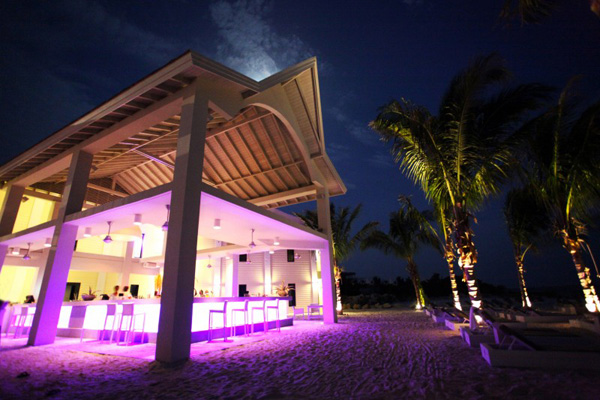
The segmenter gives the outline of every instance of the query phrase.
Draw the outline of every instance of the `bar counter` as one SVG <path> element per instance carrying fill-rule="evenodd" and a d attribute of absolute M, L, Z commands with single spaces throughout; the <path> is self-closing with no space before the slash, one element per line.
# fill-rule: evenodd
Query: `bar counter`
<path fill-rule="evenodd" d="M 62 306 L 58 324 L 57 336 L 80 337 L 81 329 L 85 329 L 84 338 L 97 339 L 104 323 L 107 311 L 107 304 L 117 304 L 117 314 L 122 314 L 122 303 L 134 303 L 134 314 L 145 313 L 144 336 L 139 332 L 136 337 L 136 342 L 155 342 L 160 313 L 160 298 L 155 299 L 134 299 L 111 301 L 101 300 L 64 302 Z M 244 317 L 242 312 L 235 313 L 235 320 L 232 321 L 232 309 L 243 309 L 245 300 L 249 300 L 248 315 L 248 323 L 254 321 L 254 331 L 263 331 L 264 327 L 263 313 L 258 311 L 251 315 L 250 311 L 251 307 L 261 307 L 264 301 L 266 306 L 275 306 L 279 299 L 279 318 L 281 326 L 288 326 L 293 324 L 293 319 L 287 316 L 290 297 L 219 297 L 201 298 L 195 297 L 193 305 L 192 328 L 192 342 L 208 340 L 209 310 L 223 310 L 225 301 L 227 301 L 227 327 L 235 326 L 235 335 L 244 334 Z M 215 315 L 213 319 L 214 338 L 222 337 L 222 316 Z M 267 317 L 270 330 L 276 326 L 276 312 L 271 310 Z M 141 317 L 136 321 L 136 330 L 141 332 Z M 110 331 L 112 323 L 110 318 L 106 328 Z M 37 304 L 22 304 L 26 307 L 35 307 Z M 14 312 L 19 312 L 18 306 L 12 307 Z"/>

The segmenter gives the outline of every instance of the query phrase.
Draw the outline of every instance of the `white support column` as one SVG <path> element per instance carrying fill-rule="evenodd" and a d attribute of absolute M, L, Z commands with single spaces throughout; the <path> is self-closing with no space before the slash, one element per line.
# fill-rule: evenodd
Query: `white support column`
<path fill-rule="evenodd" d="M 8 249 L 8 247 L 9 246 L 0 244 L 0 273 L 1 273 L 3 265 L 5 261 Z M 0 322 L 1 324 L 1 320 Z"/>
<path fill-rule="evenodd" d="M 271 295 L 272 289 L 272 276 L 271 259 L 271 255 L 268 251 L 264 253 L 264 261 L 263 265 L 264 269 L 264 287 L 263 294 L 269 296 Z"/>
<path fill-rule="evenodd" d="M 197 88 L 194 94 L 183 99 L 181 121 L 177 144 L 176 158 L 170 206 L 171 210 L 165 255 L 164 279 L 156 347 L 156 361 L 170 364 L 188 360 L 190 353 L 193 301 L 197 243 L 201 195 L 202 174 L 206 136 L 206 124 L 208 116 L 208 97 Z"/>
<path fill-rule="evenodd" d="M 42 258 L 38 261 L 39 263 L 38 270 L 33 290 L 33 294 L 36 299 L 38 299 L 40 294 L 43 278 L 45 271 L 49 253 L 49 249 L 45 248 L 42 253 Z"/>
<path fill-rule="evenodd" d="M 317 262 L 316 258 L 318 253 L 315 251 L 310 251 L 310 264 L 311 286 L 311 303 L 318 303 L 319 299 L 318 293 L 318 289 L 317 285 L 318 285 Z"/>
<path fill-rule="evenodd" d="M 132 240 L 131 242 L 127 242 L 125 255 L 122 266 L 122 269 L 120 283 L 121 290 L 125 286 L 130 286 L 130 274 L 132 269 L 133 259 L 133 252 L 135 244 Z"/>
<path fill-rule="evenodd" d="M 231 265 L 231 291 L 225 296 L 232 297 L 238 297 L 239 293 L 239 255 L 236 254 L 232 256 Z"/>
<path fill-rule="evenodd" d="M 36 310 L 29 336 L 28 345 L 40 345 L 53 343 L 55 339 L 59 317 L 65 291 L 67 279 L 74 250 L 78 227 L 73 225 L 64 224 L 65 216 L 80 211 L 84 203 L 93 155 L 85 152 L 79 151 L 72 156 L 71 162 L 55 227 L 52 243 L 47 260 Z"/>
<path fill-rule="evenodd" d="M 0 206 L 0 236 L 11 234 L 13 231 L 16 220 L 25 188 L 21 186 L 10 185 L 7 190 L 6 194 L 2 203 Z"/>
<path fill-rule="evenodd" d="M 323 289 L 323 311 L 325 323 L 337 323 L 336 300 L 334 264 L 333 256 L 331 222 L 329 196 L 328 190 L 324 187 L 317 189 L 317 211 L 319 228 L 329 237 L 327 249 L 321 249 L 321 274 Z"/>
<path fill-rule="evenodd" d="M 222 274 L 221 269 L 222 269 L 221 264 L 222 266 L 221 258 L 216 258 L 212 262 L 213 268 L 212 266 L 213 276 L 213 287 L 212 289 L 214 298 L 215 297 L 220 297 L 221 285 L 221 278 Z"/>

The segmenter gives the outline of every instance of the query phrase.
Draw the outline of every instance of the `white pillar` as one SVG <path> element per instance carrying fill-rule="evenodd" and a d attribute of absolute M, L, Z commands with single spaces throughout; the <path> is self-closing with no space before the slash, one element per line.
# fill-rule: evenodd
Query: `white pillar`
<path fill-rule="evenodd" d="M 156 360 L 169 364 L 187 360 L 190 354 L 194 285 L 201 193 L 202 173 L 206 135 L 206 124 L 208 116 L 208 99 L 198 88 L 194 94 L 183 99 L 180 128 L 178 136 L 175 166 L 170 205 L 170 217 L 165 256 L 164 279 L 156 347 Z"/>
<path fill-rule="evenodd" d="M 213 287 L 212 289 L 214 298 L 215 297 L 220 297 L 221 287 L 221 278 L 222 274 L 221 270 L 222 260 L 219 256 L 219 258 L 215 258 L 212 262 L 213 268 L 212 266 L 213 274 Z"/>
<path fill-rule="evenodd" d="M 39 297 L 32 325 L 29 336 L 28 345 L 37 345 L 50 344 L 54 342 L 57 330 L 57 326 L 64 295 L 69 270 L 74 250 L 78 227 L 74 225 L 64 224 L 65 216 L 80 211 L 84 203 L 93 155 L 85 152 L 79 151 L 73 155 L 70 165 L 52 241 L 44 273 Z"/>
<path fill-rule="evenodd" d="M 33 294 L 37 300 L 40 294 L 43 278 L 45 272 L 49 251 L 46 247 L 43 251 L 42 256 L 38 262 L 39 263 L 38 268 L 36 279 L 33 290 Z"/>
<path fill-rule="evenodd" d="M 123 260 L 122 267 L 121 277 L 120 281 L 120 285 L 121 291 L 124 286 L 130 286 L 130 274 L 132 269 L 133 259 L 134 241 L 129 241 L 131 242 L 127 242 L 125 256 Z"/>
<path fill-rule="evenodd" d="M 271 255 L 268 251 L 264 253 L 264 261 L 263 265 L 264 269 L 264 287 L 263 294 L 270 296 L 272 291 L 272 276 L 271 259 Z"/>
<path fill-rule="evenodd" d="M 331 221 L 329 197 L 328 191 L 326 187 L 322 187 L 317 190 L 317 210 L 319 227 L 329 238 L 327 248 L 321 250 L 321 274 L 323 289 L 323 314 L 325 323 L 337 323 L 336 301 L 335 282 L 332 241 Z"/>
<path fill-rule="evenodd" d="M 318 303 L 319 299 L 319 293 L 317 285 L 318 285 L 317 261 L 317 251 L 310 251 L 310 263 L 311 285 L 311 303 Z"/>
<path fill-rule="evenodd" d="M 231 292 L 225 296 L 232 297 L 238 297 L 239 293 L 239 255 L 233 255 L 231 262 Z"/>
<path fill-rule="evenodd" d="M 5 261 L 8 249 L 8 247 L 9 246 L 0 244 L 0 273 L 1 273 L 4 262 Z M 1 324 L 1 320 L 0 322 Z"/>
<path fill-rule="evenodd" d="M 21 186 L 10 185 L 7 189 L 6 194 L 0 207 L 0 236 L 11 234 L 13 231 L 16 220 L 25 188 Z"/>

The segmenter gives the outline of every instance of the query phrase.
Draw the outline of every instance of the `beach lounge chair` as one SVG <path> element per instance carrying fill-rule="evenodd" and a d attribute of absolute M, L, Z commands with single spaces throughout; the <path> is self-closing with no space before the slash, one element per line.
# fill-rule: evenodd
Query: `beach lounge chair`
<path fill-rule="evenodd" d="M 500 324 L 494 326 L 495 343 L 482 343 L 480 346 L 482 357 L 493 367 L 543 368 L 572 369 L 587 369 L 600 370 L 600 340 L 596 335 L 582 336 L 563 331 L 551 329 L 545 329 L 531 330 L 527 335 L 527 328 L 523 333 L 506 325 Z"/>

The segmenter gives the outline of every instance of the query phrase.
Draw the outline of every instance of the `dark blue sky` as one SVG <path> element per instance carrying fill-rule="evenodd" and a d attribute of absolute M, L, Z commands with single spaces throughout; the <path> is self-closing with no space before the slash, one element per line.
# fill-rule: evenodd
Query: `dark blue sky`
<path fill-rule="evenodd" d="M 2 121 L 0 163 L 3 163 L 186 50 L 193 49 L 258 80 L 313 55 L 318 57 L 326 143 L 328 152 L 349 189 L 348 194 L 333 200 L 339 205 L 363 204 L 364 210 L 357 227 L 370 220 L 380 220 L 386 230 L 388 213 L 397 208 L 397 194 L 409 194 L 420 208 L 428 206 L 421 194 L 398 170 L 386 148 L 367 127 L 379 107 L 391 99 L 405 97 L 434 111 L 451 78 L 475 56 L 498 51 L 515 75 L 515 84 L 534 81 L 561 87 L 575 74 L 583 74 L 580 89 L 589 100 L 600 100 L 600 19 L 589 11 L 587 0 L 572 1 L 540 25 L 502 29 L 497 17 L 503 0 L 290 1 L 264 2 L 238 1 L 175 1 L 167 2 L 62 0 L 40 3 L 6 0 L 0 6 L 0 116 Z M 511 245 L 506 235 L 500 208 L 503 200 L 499 197 L 477 213 L 479 223 L 474 226 L 479 253 L 478 276 L 489 282 L 515 287 L 517 283 Z M 574 268 L 566 253 L 557 242 L 527 260 L 529 286 L 577 284 Z M 372 251 L 356 254 L 344 267 L 364 277 L 405 275 L 403 262 Z M 442 258 L 428 251 L 417 259 L 424 278 L 435 272 L 448 275 Z M 600 256 L 600 244 L 597 239 L 590 244 Z"/>

